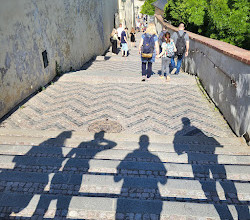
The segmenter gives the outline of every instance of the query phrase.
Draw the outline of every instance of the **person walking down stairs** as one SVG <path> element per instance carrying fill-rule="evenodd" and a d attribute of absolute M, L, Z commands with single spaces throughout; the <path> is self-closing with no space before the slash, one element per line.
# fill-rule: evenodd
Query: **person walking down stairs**
<path fill-rule="evenodd" d="M 170 68 L 171 60 L 174 55 L 175 51 L 176 53 L 176 48 L 174 43 L 170 38 L 170 34 L 171 33 L 167 32 L 164 37 L 166 40 L 166 42 L 163 42 L 162 45 L 162 51 L 159 56 L 159 58 L 162 57 L 162 63 L 161 76 L 163 77 L 165 73 L 166 75 L 166 81 L 170 81 Z"/>
<path fill-rule="evenodd" d="M 177 49 L 176 53 L 177 59 L 177 63 L 176 65 L 174 57 L 172 57 L 171 62 L 171 74 L 175 74 L 177 75 L 179 74 L 183 58 L 188 56 L 189 52 L 189 38 L 188 34 L 184 31 L 185 28 L 184 23 L 180 23 L 179 27 L 178 28 L 179 30 L 172 35 L 172 37 L 176 46 Z"/>
<path fill-rule="evenodd" d="M 112 53 L 116 54 L 117 56 L 118 52 L 117 47 L 118 37 L 116 29 L 113 29 L 112 33 L 111 34 L 110 40 L 112 45 Z"/>
<path fill-rule="evenodd" d="M 152 65 L 155 61 L 156 56 L 159 55 L 159 46 L 157 34 L 155 25 L 152 23 L 150 23 L 147 28 L 145 34 L 143 34 L 139 45 L 139 54 L 141 55 L 142 67 L 142 81 L 146 81 L 145 80 L 150 78 L 152 73 Z"/>
<path fill-rule="evenodd" d="M 127 32 L 126 34 L 127 29 L 126 27 L 124 31 L 122 31 L 121 36 L 121 47 L 122 57 L 126 56 L 127 58 L 128 54 L 128 45 Z"/>

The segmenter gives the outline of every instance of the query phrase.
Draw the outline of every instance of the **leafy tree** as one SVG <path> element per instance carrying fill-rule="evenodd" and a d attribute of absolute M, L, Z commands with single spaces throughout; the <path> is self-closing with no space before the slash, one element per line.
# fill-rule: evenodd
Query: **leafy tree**
<path fill-rule="evenodd" d="M 185 23 L 186 27 L 191 31 L 196 32 L 202 32 L 201 28 L 200 28 L 204 23 L 204 19 L 206 11 L 207 5 L 207 0 L 202 0 L 198 1 L 194 0 L 169 0 L 165 7 L 165 13 L 166 19 L 171 21 L 176 26 L 181 22 Z"/>
<path fill-rule="evenodd" d="M 140 13 L 148 15 L 154 15 L 155 13 L 155 7 L 151 4 L 153 3 L 157 0 L 146 0 L 142 7 L 142 9 Z"/>
<path fill-rule="evenodd" d="M 187 29 L 193 32 L 202 34 L 202 35 L 227 42 L 250 50 L 250 37 L 249 28 L 250 30 L 249 17 L 250 13 L 249 11 L 250 7 L 250 3 L 246 0 L 178 0 L 169 0 L 165 7 L 165 16 L 167 20 L 172 22 L 176 26 L 181 22 L 185 23 Z"/>
<path fill-rule="evenodd" d="M 249 9 L 250 3 L 246 0 L 228 1 L 226 0 L 211 0 L 211 3 L 209 9 L 210 27 L 213 28 L 213 32 L 210 35 L 211 38 L 215 38 L 235 45 L 244 47 L 244 43 L 243 42 L 249 38 Z"/>

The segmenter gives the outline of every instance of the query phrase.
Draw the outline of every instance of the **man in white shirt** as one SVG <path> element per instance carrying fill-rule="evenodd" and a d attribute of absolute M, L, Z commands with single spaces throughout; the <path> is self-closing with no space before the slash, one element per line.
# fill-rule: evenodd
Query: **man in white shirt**
<path fill-rule="evenodd" d="M 119 24 L 119 29 L 118 27 L 117 31 L 119 42 L 120 44 L 121 38 L 121 34 L 124 29 L 123 30 L 122 24 Z"/>

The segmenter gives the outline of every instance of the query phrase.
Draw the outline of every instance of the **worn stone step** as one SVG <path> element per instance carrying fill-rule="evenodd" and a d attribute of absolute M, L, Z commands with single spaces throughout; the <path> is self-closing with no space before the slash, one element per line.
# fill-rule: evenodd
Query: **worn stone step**
<path fill-rule="evenodd" d="M 83 150 L 79 151 L 76 147 L 71 152 L 69 148 L 65 148 L 64 153 L 60 147 L 50 155 L 49 149 L 47 153 L 45 148 L 43 152 L 41 152 L 39 146 L 31 149 L 28 153 L 33 154 L 38 157 L 33 158 L 25 155 L 23 156 L 0 155 L 0 159 L 3 161 L 9 161 L 10 164 L 12 159 L 14 161 L 16 160 L 21 161 L 22 159 L 29 162 L 34 161 L 46 164 L 54 161 L 50 157 L 54 158 L 58 158 L 59 161 L 65 158 L 63 152 L 67 158 L 72 158 L 75 154 L 75 160 L 80 158 L 89 159 L 117 160 L 122 161 L 125 157 L 125 160 L 150 162 L 171 163 L 199 164 L 221 164 L 244 165 L 250 165 L 250 156 L 244 155 L 221 155 L 211 154 L 183 152 L 182 154 L 173 153 L 157 152 L 141 151 L 136 149 L 135 151 L 117 150 Z M 41 155 L 44 153 L 45 157 Z"/>
<path fill-rule="evenodd" d="M 91 140 L 89 141 L 77 139 L 65 139 L 67 140 L 53 138 L 47 139 L 35 137 L 9 137 L 3 136 L 0 140 L 0 146 L 5 154 L 5 152 L 17 151 L 17 154 L 19 150 L 25 152 L 24 148 L 28 149 L 28 148 L 36 146 L 43 147 L 43 146 L 50 147 L 86 148 L 107 149 L 112 148 L 116 150 L 120 149 L 123 150 L 134 150 L 139 148 L 139 143 L 135 142 L 127 141 L 121 141 L 117 142 L 113 141 L 109 142 L 103 141 L 104 144 L 100 143 L 101 142 Z M 250 155 L 250 151 L 249 147 L 234 145 L 230 145 L 228 144 L 223 146 L 218 144 L 216 145 L 206 143 L 202 144 L 201 143 L 195 144 L 179 143 L 175 144 L 171 143 L 151 143 L 148 148 L 152 152 L 169 152 L 169 153 L 178 151 L 178 153 L 188 152 L 192 152 L 196 153 L 200 152 L 214 154 L 241 155 Z M 147 143 L 141 143 L 142 147 L 147 146 Z"/>
<path fill-rule="evenodd" d="M 166 219 L 170 217 L 176 219 L 180 219 L 184 217 L 191 217 L 191 219 L 197 218 L 201 219 L 205 217 L 213 219 L 236 219 L 238 218 L 244 220 L 249 219 L 249 206 L 241 205 L 206 204 L 183 202 L 145 200 L 116 198 L 83 197 L 79 196 L 65 196 L 59 195 L 55 196 L 51 195 L 26 195 L 15 193 L 16 194 L 3 193 L 0 198 L 0 207 L 9 207 L 7 208 L 2 208 L 0 217 L 16 216 L 31 217 L 34 213 L 49 218 L 54 218 L 56 209 L 60 211 L 57 216 L 66 216 L 71 219 L 124 219 L 127 217 L 131 217 L 131 219 Z M 56 203 L 51 200 L 58 200 L 56 208 Z M 38 204 L 39 200 L 45 201 Z M 49 205 L 49 210 L 47 211 Z"/>
<path fill-rule="evenodd" d="M 49 139 L 49 138 L 66 139 L 66 143 L 74 140 L 76 142 L 89 141 L 94 140 L 94 133 L 87 132 L 81 131 L 72 131 L 72 137 L 68 138 L 65 138 L 62 130 L 49 131 L 41 130 L 10 129 L 0 128 L 0 144 L 12 144 L 20 142 L 21 143 L 30 141 L 37 145 Z M 203 144 L 208 145 L 238 145 L 243 146 L 249 149 L 249 146 L 247 146 L 243 138 L 233 137 L 213 137 L 191 136 L 176 136 L 178 137 L 161 135 L 152 134 L 148 134 L 149 139 L 149 143 L 173 143 L 201 145 Z M 125 133 L 106 133 L 104 138 L 108 140 L 119 142 L 122 141 L 137 142 L 138 144 L 141 135 L 135 134 L 129 134 Z"/>
<path fill-rule="evenodd" d="M 3 171 L 0 175 L 0 192 L 16 192 L 26 194 L 45 193 L 50 194 L 71 195 L 80 196 L 87 195 L 103 197 L 117 197 L 147 199 L 169 200 L 175 198 L 181 198 L 186 201 L 193 200 L 193 201 L 198 200 L 205 203 L 218 202 L 218 198 L 220 199 L 220 203 L 225 202 L 229 204 L 235 203 L 240 204 L 244 203 L 250 205 L 250 184 L 230 181 L 216 181 L 212 179 L 206 181 L 202 180 L 171 179 L 162 176 L 154 177 L 136 177 L 128 175 L 129 176 L 109 175 L 88 175 L 55 173 L 47 174 L 38 173 L 6 172 Z M 157 182 L 162 183 L 157 186 Z"/>
<path fill-rule="evenodd" d="M 73 159 L 57 158 L 18 156 L 6 156 L 0 155 L 0 169 L 6 169 L 16 171 L 49 173 L 62 171 L 65 173 L 74 173 L 78 174 L 91 173 L 109 174 L 110 173 L 114 174 L 116 173 L 126 175 L 131 173 L 136 176 L 142 176 L 146 175 L 150 176 L 162 176 L 166 175 L 170 177 L 175 177 L 203 179 L 211 178 L 220 179 L 224 179 L 244 181 L 250 181 L 250 166 L 236 165 L 229 165 L 215 164 L 211 165 L 205 164 L 187 164 L 169 163 L 157 162 L 129 161 L 123 160 L 122 162 L 118 160 L 85 159 L 71 158 Z M 162 174 L 162 169 L 167 170 L 167 174 L 165 173 Z"/>
<path fill-rule="evenodd" d="M 34 145 L 10 144 L 0 144 L 0 150 L 1 154 L 23 155 L 30 151 L 36 151 L 42 153 L 46 152 L 49 154 L 53 154 L 53 152 L 58 153 L 58 147 L 61 147 L 63 154 L 74 148 L 79 152 L 88 150 L 89 152 L 93 151 L 97 151 L 101 149 L 104 150 L 109 148 L 109 146 L 101 145 L 97 142 L 93 141 L 87 142 L 82 142 L 78 145 L 74 145 L 70 144 L 65 146 L 59 141 L 51 139 L 41 143 L 38 145 Z M 151 152 L 160 152 L 169 153 L 182 152 L 215 154 L 236 155 L 250 155 L 250 150 L 246 147 L 233 146 L 229 145 L 223 146 L 217 145 L 219 146 L 213 145 L 197 145 L 187 144 L 153 143 L 149 145 L 148 150 Z M 135 142 L 117 142 L 113 148 L 110 152 L 117 152 L 120 150 L 126 151 L 138 149 L 140 146 Z M 141 143 L 141 148 L 146 147 L 146 144 Z"/>

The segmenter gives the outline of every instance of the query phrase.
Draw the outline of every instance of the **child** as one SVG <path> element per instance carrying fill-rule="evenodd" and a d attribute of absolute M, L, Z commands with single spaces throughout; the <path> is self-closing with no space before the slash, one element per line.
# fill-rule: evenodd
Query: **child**
<path fill-rule="evenodd" d="M 164 75 L 165 72 L 166 74 L 166 81 L 170 81 L 170 76 L 169 78 L 170 71 L 169 67 L 171 62 L 171 58 L 174 56 L 174 52 L 178 51 L 177 50 L 173 41 L 173 40 L 170 39 L 170 33 L 168 32 L 166 32 L 165 37 L 165 42 L 162 43 L 162 51 L 159 55 L 159 57 L 162 57 L 162 66 L 161 77 L 165 76 Z"/>

